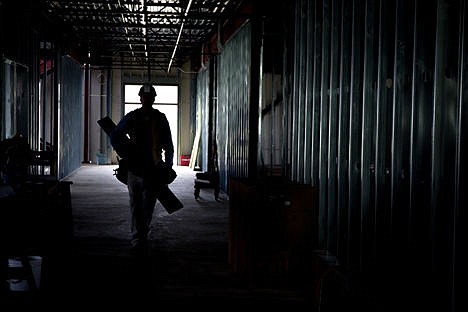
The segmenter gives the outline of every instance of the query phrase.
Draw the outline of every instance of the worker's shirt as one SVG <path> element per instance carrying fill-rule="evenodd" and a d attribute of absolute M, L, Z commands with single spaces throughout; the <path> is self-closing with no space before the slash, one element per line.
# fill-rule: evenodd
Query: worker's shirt
<path fill-rule="evenodd" d="M 172 167 L 173 161 L 174 150 L 170 128 L 166 116 L 157 109 L 152 108 L 150 112 L 145 112 L 140 108 L 126 114 L 119 123 L 111 135 L 112 144 L 118 154 L 123 154 L 128 160 L 129 171 L 136 175 L 144 177 L 145 173 L 150 172 L 159 162 L 164 161 Z M 127 134 L 130 141 L 129 146 L 124 146 L 125 137 Z M 118 152 L 122 149 L 122 153 Z"/>

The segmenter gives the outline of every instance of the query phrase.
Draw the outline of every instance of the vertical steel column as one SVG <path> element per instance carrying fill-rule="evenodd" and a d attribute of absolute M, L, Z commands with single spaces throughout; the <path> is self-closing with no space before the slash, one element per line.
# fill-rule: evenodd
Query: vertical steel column
<path fill-rule="evenodd" d="M 338 102 L 338 123 L 337 138 L 338 142 L 337 151 L 337 197 L 336 201 L 337 209 L 337 254 L 345 263 L 347 262 L 346 253 L 348 230 L 348 187 L 349 182 L 347 173 L 349 169 L 348 164 L 349 120 L 350 93 L 351 75 L 351 56 L 352 52 L 351 43 L 351 32 L 348 30 L 352 29 L 352 1 L 341 1 L 341 14 L 340 45 L 341 49 L 340 54 L 339 88 L 340 92 Z"/>
<path fill-rule="evenodd" d="M 297 167 L 296 171 L 297 181 L 304 181 L 305 176 L 304 165 L 305 156 L 304 154 L 305 150 L 304 146 L 305 142 L 305 134 L 307 126 L 305 118 L 305 112 L 306 114 L 305 106 L 306 70 L 306 61 L 308 57 L 307 50 L 307 15 L 301 12 L 307 12 L 307 1 L 301 1 L 300 6 L 300 13 L 298 32 L 298 45 L 299 49 L 298 70 L 298 79 L 296 85 L 297 92 L 296 95 L 296 109 L 293 115 L 297 116 L 297 142 L 296 149 L 297 153 L 296 158 L 296 163 Z"/>
<path fill-rule="evenodd" d="M 260 66 L 263 30 L 263 26 L 259 16 L 254 16 L 254 17 L 251 21 L 251 44 L 250 73 L 249 108 L 248 117 L 248 156 L 248 169 L 247 176 L 251 179 L 256 179 L 258 175 L 257 168 L 257 162 L 258 156 L 257 151 L 259 127 L 258 127 L 260 91 L 260 79 L 261 71 Z M 255 14 L 258 14 L 254 8 Z"/>
<path fill-rule="evenodd" d="M 330 44 L 331 40 L 330 35 L 331 25 L 331 8 L 328 0 L 323 0 L 323 9 L 322 13 L 323 19 L 322 56 L 321 78 L 322 82 L 320 96 L 320 138 L 319 161 L 319 245 L 325 248 L 327 247 L 328 223 L 328 211 L 327 207 L 328 203 L 328 197 L 327 193 L 328 189 L 328 131 L 329 118 L 328 114 L 330 99 L 330 53 L 331 49 Z"/>
<path fill-rule="evenodd" d="M 295 36 L 290 34 L 292 33 L 291 28 L 295 26 L 290 24 L 287 20 L 283 25 L 283 34 L 284 38 L 283 49 L 283 56 L 282 65 L 283 69 L 282 74 L 282 86 L 283 102 L 282 109 L 283 113 L 281 123 L 283 129 L 281 137 L 282 141 L 282 175 L 290 177 L 292 174 L 291 170 L 293 161 L 293 157 L 291 152 L 292 146 L 293 129 L 291 120 L 292 112 L 291 98 L 294 91 L 293 83 L 294 79 L 294 54 L 290 51 L 296 51 L 294 41 Z M 293 11 L 293 20 L 295 20 L 296 14 L 296 10 Z"/>
<path fill-rule="evenodd" d="M 374 227 L 375 215 L 374 207 L 375 173 L 375 124 L 376 82 L 377 79 L 375 61 L 376 57 L 375 52 L 378 49 L 376 37 L 376 31 L 379 20 L 376 17 L 377 8 L 375 0 L 366 0 L 365 17 L 363 67 L 362 111 L 361 146 L 360 163 L 361 161 L 361 200 L 360 204 L 361 222 L 361 267 L 370 271 L 375 263 L 375 231 Z"/>
<path fill-rule="evenodd" d="M 55 174 L 59 175 L 61 163 L 60 162 L 61 149 L 59 137 L 59 124 L 60 112 L 62 96 L 61 92 L 62 68 L 62 60 L 61 49 L 57 47 L 54 54 L 54 75 L 53 90 L 52 94 L 53 98 L 51 120 L 51 130 L 52 142 L 54 149 L 54 154 L 57 160 L 55 171 Z"/>
<path fill-rule="evenodd" d="M 294 58 L 293 73 L 292 90 L 291 129 L 291 177 L 293 181 L 298 181 L 299 175 L 299 148 L 298 146 L 303 144 L 299 141 L 299 137 L 298 135 L 300 127 L 298 115 L 299 109 L 300 77 L 300 61 L 302 54 L 300 47 L 302 18 L 302 4 L 305 0 L 298 0 L 296 3 L 295 13 L 294 42 L 295 49 L 294 50 Z"/>
<path fill-rule="evenodd" d="M 339 119 L 338 108 L 339 86 L 339 69 L 340 65 L 339 52 L 341 48 L 340 43 L 340 32 L 341 0 L 332 0 L 330 9 L 331 13 L 330 24 L 330 66 L 329 89 L 328 123 L 327 174 L 328 183 L 327 188 L 327 238 L 328 236 L 327 248 L 335 254 L 337 254 L 337 206 L 336 202 L 337 198 L 337 139 Z"/>
<path fill-rule="evenodd" d="M 409 208 L 409 168 L 410 134 L 411 100 L 411 81 L 407 78 L 412 76 L 411 71 L 412 70 L 413 24 L 412 20 L 414 15 L 412 4 L 402 0 L 397 0 L 395 27 L 395 52 L 393 101 L 392 122 L 392 137 L 391 170 L 392 191 L 391 201 L 392 235 L 395 246 L 397 252 L 407 248 L 407 243 L 409 224 L 408 218 Z"/>
<path fill-rule="evenodd" d="M 373 151 L 375 164 L 375 183 L 373 188 L 374 196 L 374 202 L 368 202 L 372 205 L 375 212 L 374 219 L 375 245 L 376 262 L 380 262 L 387 263 L 389 256 L 388 242 L 390 241 L 391 223 L 389 211 L 390 207 L 390 181 L 389 179 L 390 167 L 389 161 L 390 157 L 391 118 L 393 90 L 394 85 L 393 72 L 393 67 L 395 59 L 394 53 L 395 33 L 394 25 L 396 5 L 394 1 L 380 0 L 379 13 L 379 30 L 377 84 L 377 90 L 375 118 L 375 146 Z"/>
<path fill-rule="evenodd" d="M 107 70 L 106 89 L 106 114 L 110 117 L 112 118 L 112 85 L 113 85 L 112 81 L 113 71 L 110 69 Z M 111 144 L 110 141 L 109 136 L 106 135 L 104 139 L 106 143 L 106 156 L 109 163 L 111 163 L 111 158 L 110 156 L 113 149 Z"/>
<path fill-rule="evenodd" d="M 323 27 L 322 23 L 323 19 L 323 9 L 322 0 L 315 1 L 313 20 L 314 22 L 314 40 L 313 63 L 313 68 L 312 113 L 312 118 L 311 122 L 312 132 L 312 144 L 311 142 L 312 153 L 311 157 L 312 167 L 311 177 L 312 185 L 319 186 L 320 149 L 320 120 L 321 116 L 320 112 L 321 106 L 320 104 L 321 100 L 321 90 L 323 82 L 321 79 L 322 65 L 322 45 Z"/>
<path fill-rule="evenodd" d="M 88 62 L 84 67 L 84 73 L 85 77 L 84 82 L 84 123 L 83 127 L 84 131 L 83 154 L 83 163 L 89 163 L 89 107 L 89 96 L 90 70 Z"/>
<path fill-rule="evenodd" d="M 216 66 L 215 68 L 215 61 L 212 57 L 209 64 L 208 83 L 207 89 L 208 89 L 207 95 L 208 109 L 206 113 L 208 118 L 207 143 L 207 154 L 208 152 L 207 159 L 207 168 L 208 172 L 214 172 L 214 159 L 215 155 L 214 150 L 215 146 L 214 133 L 214 112 L 213 114 L 214 104 L 215 85 L 214 83 Z"/>
<path fill-rule="evenodd" d="M 39 41 L 37 33 L 34 33 L 32 41 L 33 42 L 30 55 L 29 56 L 32 65 L 31 67 L 29 83 L 30 96 L 29 101 L 29 129 L 28 137 L 31 149 L 35 150 L 39 150 L 39 137 L 38 133 L 39 129 L 38 117 L 39 101 L 38 103 L 39 95 L 39 89 L 38 91 L 39 83 L 40 57 Z"/>
<path fill-rule="evenodd" d="M 107 116 L 108 112 L 107 111 L 107 103 L 106 99 L 104 99 L 106 89 L 105 86 L 106 78 L 105 78 L 103 70 L 101 69 L 99 75 L 98 73 L 99 81 L 99 107 L 101 116 Z M 99 142 L 99 153 L 103 153 L 106 149 L 106 140 L 107 136 L 104 131 L 100 131 L 101 137 L 100 135 Z"/>
<path fill-rule="evenodd" d="M 44 53 L 43 58 L 44 63 L 43 64 L 42 91 L 41 89 L 42 94 L 41 98 L 42 100 L 40 103 L 41 107 L 38 112 L 42 114 L 41 118 L 40 116 L 42 124 L 40 123 L 42 129 L 39 130 L 39 138 L 42 138 L 42 144 L 40 141 L 40 150 L 46 150 L 46 125 L 47 97 L 47 83 L 48 75 L 47 71 L 48 53 Z M 45 49 L 46 43 L 44 43 L 44 51 Z"/>
<path fill-rule="evenodd" d="M 360 133 L 362 116 L 361 112 L 362 108 L 362 70 L 363 40 L 362 36 L 363 32 L 363 16 L 365 16 L 362 1 L 356 0 L 353 2 L 352 33 L 351 78 L 349 116 L 348 133 L 349 131 L 348 154 L 349 171 L 348 174 L 349 188 L 348 193 L 349 197 L 348 202 L 348 253 L 349 265 L 355 268 L 359 267 L 360 255 L 361 225 L 360 204 L 360 199 L 361 189 L 360 178 L 361 166 L 360 162 L 361 146 L 361 137 Z"/>
<path fill-rule="evenodd" d="M 308 1 L 305 9 L 307 13 L 306 16 L 307 16 L 305 24 L 306 32 L 305 30 L 306 36 L 305 41 L 306 45 L 305 50 L 306 54 L 305 59 L 305 65 L 306 75 L 304 89 L 304 120 L 305 124 L 304 129 L 304 149 L 303 153 L 304 155 L 303 159 L 304 165 L 304 175 L 303 182 L 307 184 L 312 184 L 312 167 L 314 149 L 313 146 L 313 138 L 312 140 L 314 123 L 313 114 L 313 97 L 314 59 L 314 18 L 313 20 L 314 10 L 313 2 Z"/>

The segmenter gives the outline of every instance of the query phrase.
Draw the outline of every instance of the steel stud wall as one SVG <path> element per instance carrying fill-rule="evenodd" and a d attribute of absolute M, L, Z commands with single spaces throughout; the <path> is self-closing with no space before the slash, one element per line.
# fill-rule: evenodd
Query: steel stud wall
<path fill-rule="evenodd" d="M 466 245 L 466 168 L 467 106 L 466 67 L 466 5 L 464 0 L 433 0 L 429 1 L 377 0 L 358 1 L 330 0 L 305 1 L 297 0 L 296 17 L 292 27 L 295 33 L 293 55 L 292 91 L 284 89 L 283 93 L 292 98 L 290 133 L 292 180 L 319 186 L 320 197 L 319 218 L 319 247 L 332 251 L 350 271 L 374 275 L 381 266 L 392 268 L 379 277 L 402 281 L 402 289 L 423 288 L 435 296 L 430 301 L 455 311 L 461 304 L 459 284 L 462 278 L 461 246 Z"/>
<path fill-rule="evenodd" d="M 218 156 L 221 185 L 223 189 L 227 189 L 228 180 L 230 176 L 241 177 L 248 177 L 249 149 L 249 126 L 250 98 L 249 94 L 250 86 L 251 31 L 251 24 L 246 24 L 225 45 L 222 52 L 219 56 L 218 67 L 218 90 L 217 127 L 216 131 L 218 148 Z"/>
<path fill-rule="evenodd" d="M 60 69 L 58 80 L 60 81 L 58 88 L 58 112 L 57 125 L 59 141 L 58 144 L 59 149 L 58 153 L 58 169 L 59 167 L 58 178 L 60 179 L 65 177 L 81 166 L 82 145 L 83 139 L 81 130 L 83 126 L 83 84 L 84 78 L 83 71 L 80 66 L 74 60 L 67 56 L 62 56 L 59 63 Z"/>
<path fill-rule="evenodd" d="M 199 72 L 197 76 L 197 129 L 200 133 L 199 150 L 197 162 L 203 172 L 208 170 L 208 128 L 209 118 L 208 99 L 210 90 L 209 89 L 209 73 L 208 68 L 204 70 Z"/>

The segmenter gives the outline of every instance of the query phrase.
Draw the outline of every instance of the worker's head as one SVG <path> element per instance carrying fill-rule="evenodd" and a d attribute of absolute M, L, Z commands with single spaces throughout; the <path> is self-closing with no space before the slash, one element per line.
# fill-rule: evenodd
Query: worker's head
<path fill-rule="evenodd" d="M 147 104 L 152 105 L 154 102 L 156 95 L 157 95 L 155 89 L 151 83 L 147 83 L 143 84 L 139 91 L 138 95 L 140 96 L 140 100 L 142 104 Z"/>
<path fill-rule="evenodd" d="M 145 95 L 150 95 L 154 97 L 156 97 L 156 91 L 152 84 L 150 83 L 147 83 L 143 84 L 139 91 L 138 95 L 140 96 Z"/>

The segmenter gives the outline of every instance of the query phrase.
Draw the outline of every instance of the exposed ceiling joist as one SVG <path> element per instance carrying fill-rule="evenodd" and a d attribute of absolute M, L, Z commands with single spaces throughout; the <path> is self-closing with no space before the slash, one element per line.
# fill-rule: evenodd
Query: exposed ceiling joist
<path fill-rule="evenodd" d="M 129 66 L 143 66 L 160 69 L 165 68 L 167 72 L 173 67 L 179 67 L 195 54 L 199 54 L 204 43 L 217 33 L 219 25 L 228 19 L 233 17 L 242 0 L 86 0 L 82 1 L 70 0 L 40 0 L 40 7 L 44 15 L 62 31 L 68 31 L 68 35 L 72 39 L 92 57 L 85 61 L 95 66 L 106 67 L 121 66 L 125 64 Z"/>

